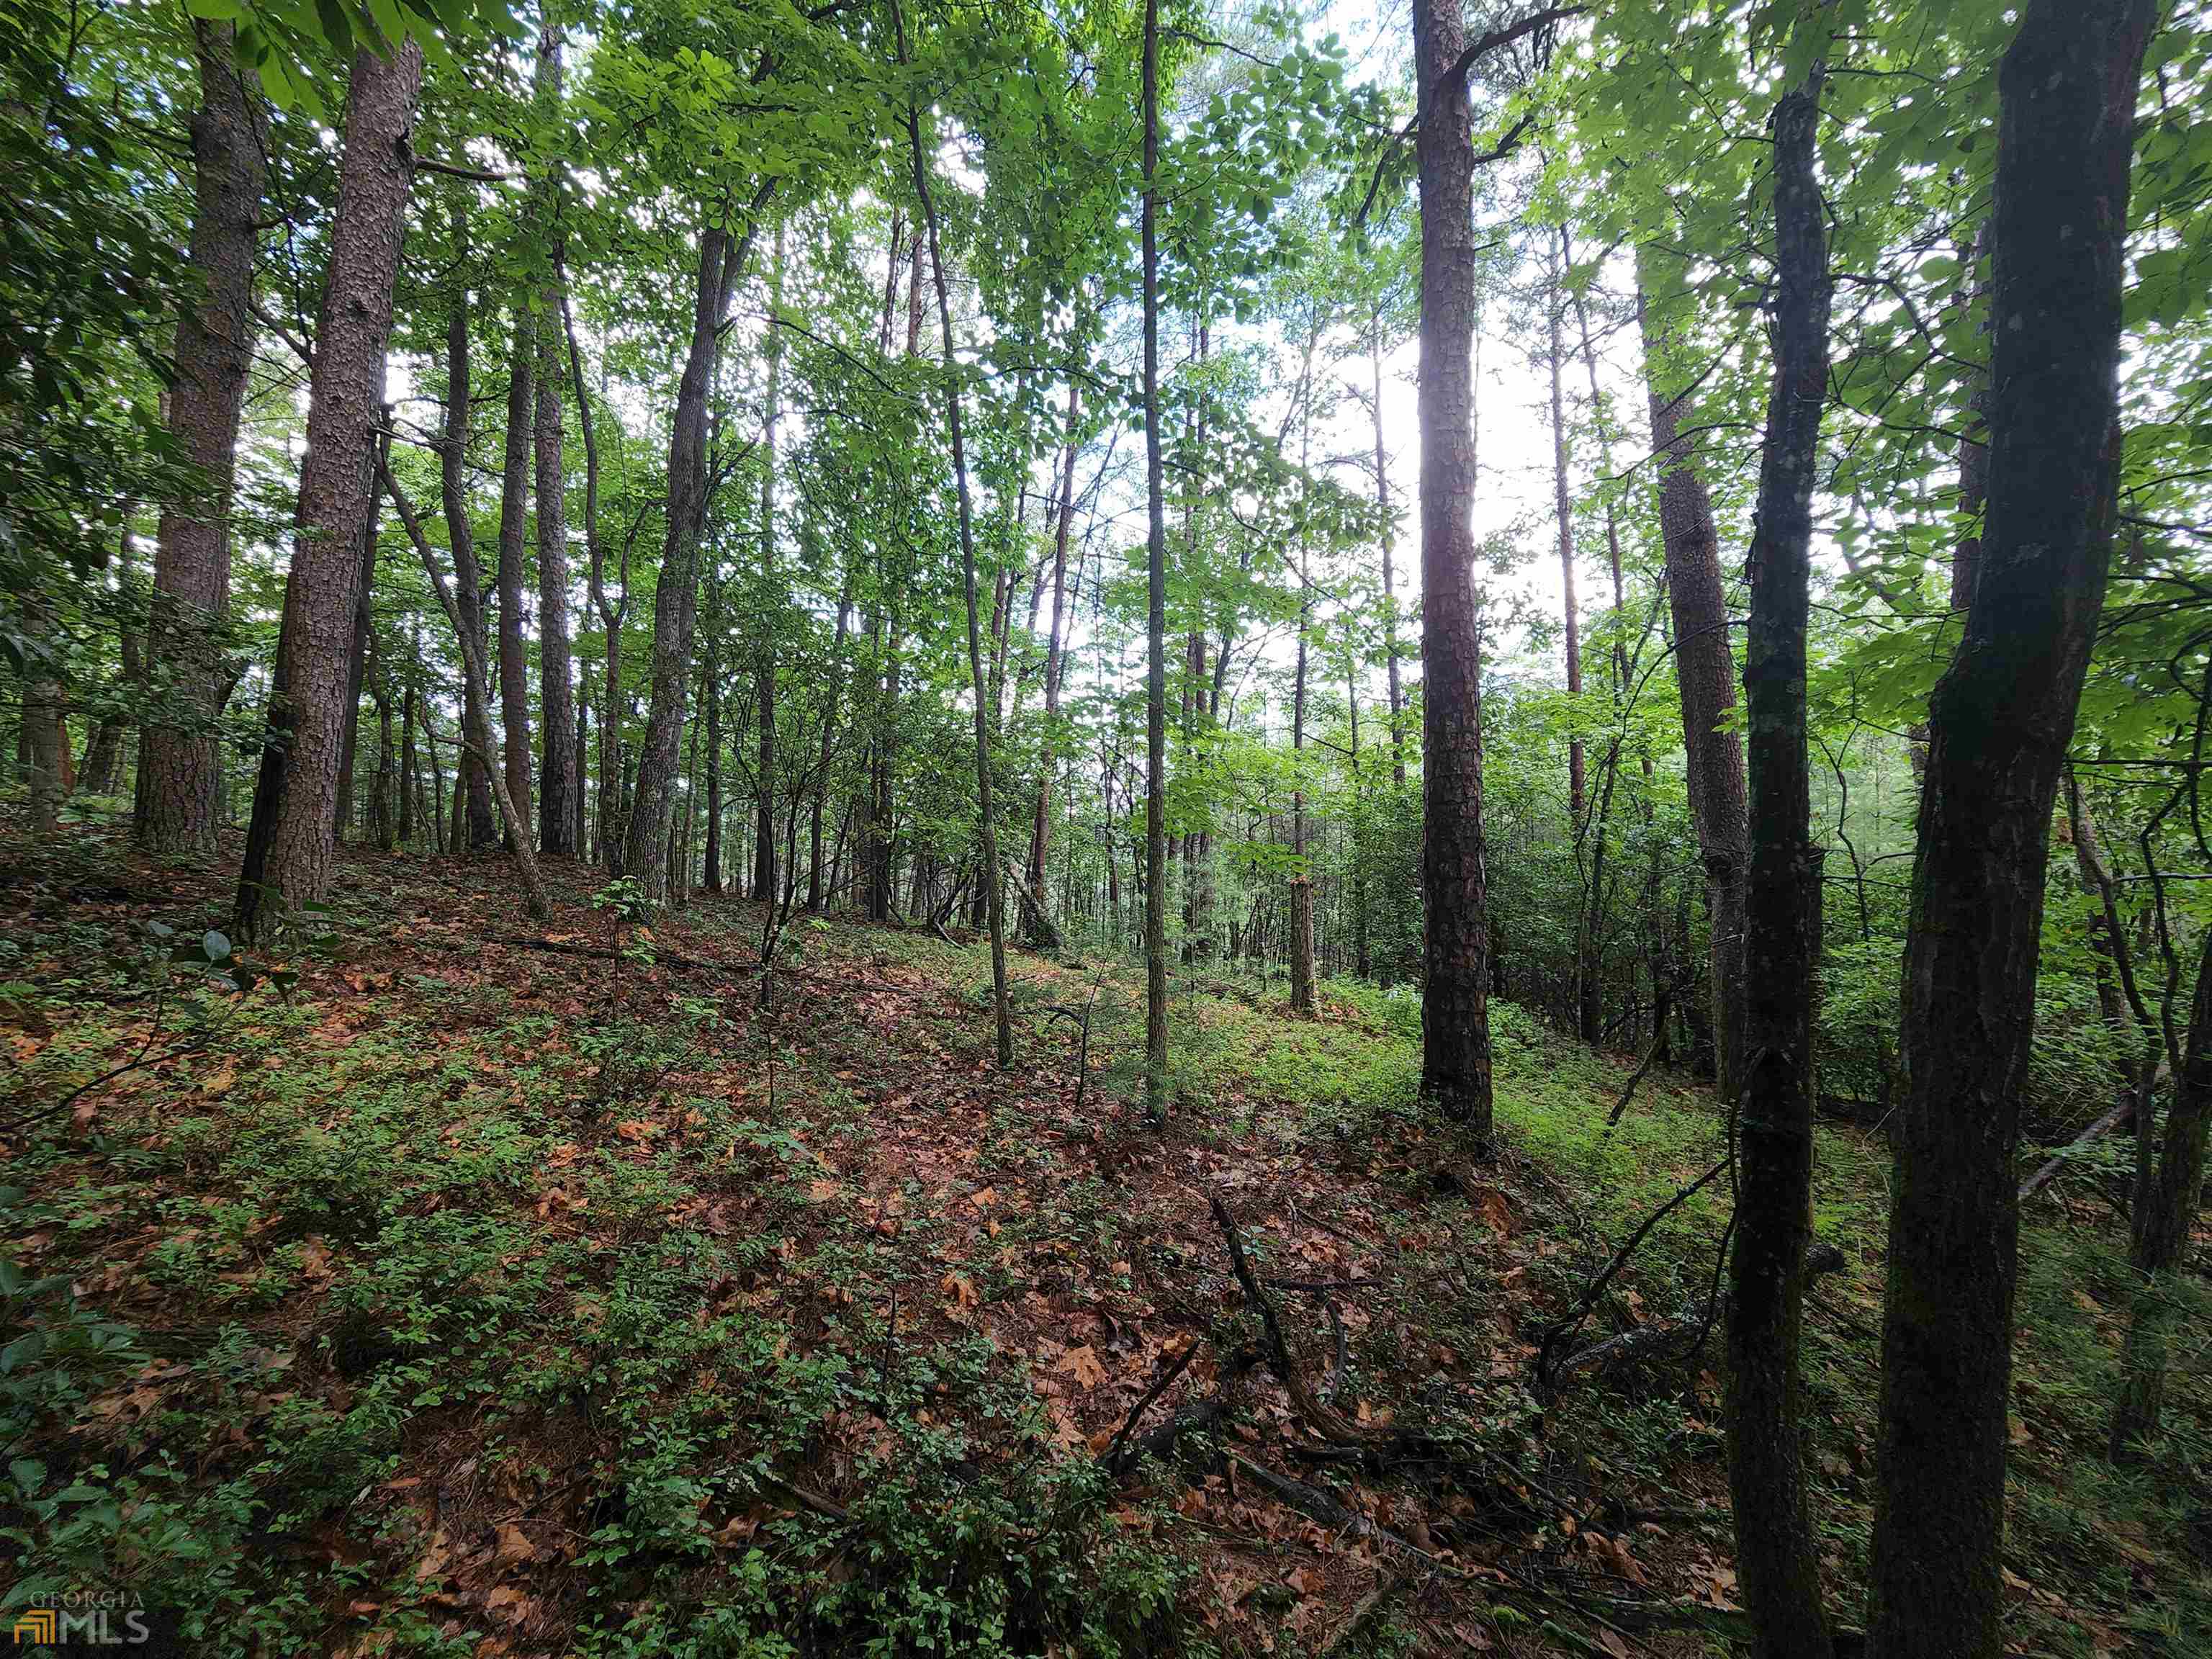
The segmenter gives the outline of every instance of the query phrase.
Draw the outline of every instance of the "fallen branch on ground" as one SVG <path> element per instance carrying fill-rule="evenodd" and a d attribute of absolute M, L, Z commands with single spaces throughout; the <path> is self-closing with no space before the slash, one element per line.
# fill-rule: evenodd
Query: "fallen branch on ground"
<path fill-rule="evenodd" d="M 2134 1116 L 2134 1100 L 2130 1097 L 2123 1101 L 2096 1120 L 2022 1182 L 2018 1189 L 2017 1199 L 2024 1201 L 2060 1173 L 2074 1152 L 2100 1136 L 2130 1124 Z"/>

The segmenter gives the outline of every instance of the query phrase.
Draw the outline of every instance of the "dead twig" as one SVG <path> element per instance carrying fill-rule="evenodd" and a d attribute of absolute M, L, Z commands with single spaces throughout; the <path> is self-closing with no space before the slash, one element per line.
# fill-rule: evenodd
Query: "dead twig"
<path fill-rule="evenodd" d="M 1134 1405 L 1101 1455 L 1100 1461 L 1110 1470 L 1119 1474 L 1126 1468 L 1128 1438 L 1146 1413 L 1185 1371 L 1196 1356 L 1200 1345 L 1194 1340 L 1189 1342 Z"/>

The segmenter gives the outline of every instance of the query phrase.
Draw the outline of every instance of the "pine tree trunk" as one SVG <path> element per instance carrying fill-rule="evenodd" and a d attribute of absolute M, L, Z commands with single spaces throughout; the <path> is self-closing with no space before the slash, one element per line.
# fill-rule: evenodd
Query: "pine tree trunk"
<path fill-rule="evenodd" d="M 2002 1650 L 1998 1617 L 2018 1211 L 2015 1167 L 2021 1097 L 2030 1049 L 2051 817 L 2106 588 L 2116 505 L 2118 379 L 2129 179 L 2142 61 L 2158 11 L 2152 0 L 2029 0 L 2001 68 L 1990 309 L 1996 319 L 1988 398 L 1987 509 L 1978 571 L 1963 641 L 1933 696 L 1904 980 L 1903 1049 L 1908 1085 L 1896 1118 L 1868 1629 L 1873 1659 L 1992 1659 Z"/>
<path fill-rule="evenodd" d="M 422 48 L 410 39 L 386 57 L 364 48 L 353 58 L 329 270 L 317 338 L 298 510 L 299 526 L 287 587 L 264 748 L 236 907 L 238 935 L 252 939 L 272 888 L 292 908 L 323 900 L 335 869 L 335 809 L 347 657 L 359 577 L 358 537 L 369 510 L 370 481 L 411 167 L 408 143 L 422 84 Z"/>
<path fill-rule="evenodd" d="M 219 823 L 222 756 L 212 723 L 219 714 L 228 680 L 215 630 L 228 610 L 231 559 L 229 524 L 237 438 L 255 339 L 252 301 L 255 249 L 266 173 L 267 112 L 257 80 L 237 66 L 232 25 L 200 21 L 193 24 L 202 102 L 191 122 L 195 198 L 189 263 L 204 284 L 202 301 L 179 319 L 175 350 L 177 374 L 168 396 L 168 429 L 209 482 L 205 503 L 165 505 L 160 519 L 146 647 L 149 665 L 168 677 L 204 728 L 149 726 L 141 738 L 133 831 L 142 845 L 164 851 L 211 851 Z"/>
<path fill-rule="evenodd" d="M 138 842 L 160 852 L 207 852 L 214 848 L 222 791 L 222 748 L 212 728 L 228 683 L 216 632 L 230 602 L 230 497 L 237 468 L 239 421 L 254 354 L 254 231 L 268 172 L 268 106 L 240 68 L 228 22 L 194 22 L 191 33 L 199 69 L 199 109 L 192 117 L 192 266 L 204 287 L 201 301 L 177 320 L 177 375 L 168 395 L 168 428 L 209 483 L 204 504 L 164 504 L 157 537 L 145 659 L 170 680 L 208 728 L 149 726 L 141 739 L 132 828 Z"/>
<path fill-rule="evenodd" d="M 1422 1098 L 1437 1113 L 1486 1142 L 1493 1127 L 1488 1007 L 1489 969 L 1482 804 L 1480 622 L 1474 587 L 1473 339 L 1475 322 L 1471 117 L 1460 59 L 1465 39 L 1458 0 L 1413 0 L 1421 240 L 1419 411 L 1422 453 L 1419 485 L 1423 583 L 1425 989 Z"/>

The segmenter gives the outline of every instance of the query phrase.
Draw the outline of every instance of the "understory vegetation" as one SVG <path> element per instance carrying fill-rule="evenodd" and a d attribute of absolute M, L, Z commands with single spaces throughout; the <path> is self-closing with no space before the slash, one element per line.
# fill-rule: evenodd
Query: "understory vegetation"
<path fill-rule="evenodd" d="M 496 871 L 357 854 L 325 933 L 297 951 L 295 987 L 243 992 L 203 964 L 154 961 L 222 918 L 221 872 L 162 869 L 94 837 L 58 860 L 8 848 L 9 1039 L 22 1079 L 46 1100 L 141 1057 L 148 1062 L 17 1136 L 3 1195 L 10 1600 L 94 1581 L 132 1585 L 182 1654 L 476 1654 L 1703 1652 L 1737 1630 L 1710 1302 L 1728 1194 L 1714 1182 L 1668 1212 L 1601 1295 L 1583 1292 L 1631 1233 L 1719 1157 L 1723 1122 L 1709 1089 L 1674 1071 L 1651 1076 L 1609 1127 L 1635 1056 L 1591 1051 L 1507 1005 L 1496 1010 L 1499 1158 L 1462 1165 L 1418 1109 L 1418 1004 L 1350 980 L 1325 982 L 1317 1019 L 1291 1018 L 1280 987 L 1206 973 L 1176 988 L 1192 1052 L 1164 1125 L 1143 1118 L 1141 983 L 1096 959 L 1017 959 L 1018 1066 L 992 1063 L 987 953 L 910 930 L 808 921 L 760 1009 L 755 906 L 718 902 L 637 929 L 584 883 L 562 886 L 546 951 L 503 938 Z M 2090 1165 L 2053 1182 L 2028 1212 L 2007 1579 L 2007 1641 L 2025 1652 L 2189 1652 L 2212 1626 L 2212 1378 L 2200 1345 L 2177 1358 L 2156 1474 L 2116 1471 L 2100 1455 L 2130 1285 L 2124 1246 Z M 1868 1129 L 1839 1121 L 1820 1130 L 1816 1240 L 1838 1255 L 1808 1304 L 1807 1449 L 1824 1558 L 1840 1587 L 1857 1582 L 1867 1548 L 1885 1158 Z M 1363 1466 L 1321 1453 L 1280 1378 L 1237 1358 L 1262 1336 L 1208 1208 L 1226 1205 L 1305 1382 L 1347 1418 L 1431 1437 L 1427 1456 Z M 1130 1438 L 1216 1400 L 1223 1413 L 1164 1456 L 1115 1467 L 1115 1435 L 1148 1388 L 1188 1355 Z M 625 972 L 581 986 L 568 951 L 620 954 Z M 1608 1359 L 1603 1344 L 1680 1322 L 1681 1340 Z M 1054 1009 L 1091 1011 L 1080 1110 L 1078 1027 Z"/>
<path fill-rule="evenodd" d="M 0 0 L 0 1577 L 14 1644 L 327 1659 L 847 1656 L 2061 1659 L 2212 1652 L 2212 1330 L 2203 1209 L 2212 1103 L 2212 3 L 2180 0 Z"/>

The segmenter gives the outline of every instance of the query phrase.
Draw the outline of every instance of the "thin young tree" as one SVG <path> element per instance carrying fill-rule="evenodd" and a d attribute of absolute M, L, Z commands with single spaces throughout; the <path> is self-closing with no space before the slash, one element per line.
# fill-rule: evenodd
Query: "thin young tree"
<path fill-rule="evenodd" d="M 1746 1056 L 1737 1098 L 1735 1226 L 1728 1299 L 1728 1448 L 1740 1578 L 1759 1659 L 1822 1659 L 1832 1650 L 1805 1486 L 1800 1349 L 1813 1173 L 1813 1037 L 1820 940 L 1821 857 L 1811 841 L 1806 687 L 1814 475 L 1827 378 L 1831 285 L 1823 202 L 1817 170 L 1818 126 L 1832 11 L 1822 0 L 1800 18 L 1791 56 L 1810 48 L 1809 67 L 1778 102 L 1771 123 L 1776 287 L 1772 304 L 1773 367 L 1759 474 L 1758 530 L 1749 554 L 1753 594 L 1745 677 L 1749 747 L 1750 882 L 1747 936 Z"/>
<path fill-rule="evenodd" d="M 1166 641 L 1165 638 L 1166 530 L 1158 374 L 1158 0 L 1146 0 L 1142 50 L 1142 127 L 1141 288 L 1143 325 L 1142 388 L 1147 501 L 1147 620 L 1146 867 L 1145 948 L 1146 982 L 1146 1087 L 1148 1115 L 1156 1121 L 1164 1117 L 1167 1105 L 1168 1018 L 1165 864 Z"/>
<path fill-rule="evenodd" d="M 930 185 L 918 106 L 909 93 L 905 118 L 913 179 L 927 233 L 941 337 L 948 428 L 956 481 L 974 721 L 979 823 L 983 866 L 979 878 L 984 889 L 992 963 L 997 1060 L 1002 1068 L 1012 1066 L 1012 1052 L 1004 933 L 1003 887 L 994 811 L 990 751 L 991 720 L 987 698 L 979 611 L 977 566 L 958 367 L 938 215 Z M 894 0 L 893 11 L 902 64 L 908 52 L 903 15 Z"/>
<path fill-rule="evenodd" d="M 2015 1158 L 2033 1024 L 2051 817 L 2107 582 L 2116 505 L 2118 386 L 2130 180 L 2143 55 L 2159 11 L 2154 0 L 2028 0 L 2001 66 L 1990 288 L 1991 337 L 1985 519 L 1978 576 L 1961 643 L 1932 699 L 1905 970 L 1902 1030 L 1907 1087 L 1896 1115 L 1868 1629 L 1873 1659 L 1993 1659 L 2003 1650 L 1998 1620 L 2018 1218 Z"/>
<path fill-rule="evenodd" d="M 507 807 L 506 834 L 516 842 L 531 837 L 534 826 L 531 817 L 532 761 L 526 651 L 522 611 L 536 403 L 533 380 L 535 349 L 531 319 L 522 295 L 517 295 L 502 453 L 501 509 L 498 527 L 498 674 L 507 795 L 511 806 L 524 815 L 518 820 Z"/>
<path fill-rule="evenodd" d="M 387 456 L 380 453 L 377 463 L 380 481 L 391 495 L 407 536 L 457 636 L 463 660 L 465 677 L 476 681 L 483 696 L 464 702 L 464 743 L 484 757 L 487 779 L 508 823 L 520 826 L 510 847 L 524 883 L 527 913 L 534 920 L 544 921 L 552 914 L 526 824 L 519 815 L 520 805 L 508 795 L 504 769 L 490 766 L 488 670 L 483 644 L 468 633 L 455 594 L 438 563 L 412 505 L 390 470 Z"/>
<path fill-rule="evenodd" d="M 782 327 L 774 314 L 781 300 L 785 256 L 784 228 L 778 223 L 769 273 L 771 319 L 767 340 L 768 367 L 762 441 L 763 465 L 760 496 L 761 592 L 764 611 L 756 623 L 758 633 L 755 650 L 755 702 L 757 726 L 756 824 L 751 895 L 756 902 L 774 903 L 778 891 L 774 781 L 775 761 L 775 607 L 771 598 L 775 582 L 775 509 L 777 448 L 783 352 Z"/>
<path fill-rule="evenodd" d="M 461 623 L 483 650 L 488 639 L 483 568 L 476 550 L 469 494 L 468 459 L 473 393 L 470 295 L 468 276 L 466 196 L 457 191 L 453 203 L 455 270 L 452 274 L 447 312 L 446 402 L 439 447 L 441 467 L 441 506 L 453 566 L 451 580 Z M 449 851 L 481 851 L 497 839 L 497 825 L 485 760 L 465 749 L 456 758 L 465 799 L 465 828 L 455 823 Z M 465 678 L 464 698 L 476 695 Z"/>
<path fill-rule="evenodd" d="M 700 233 L 691 331 L 671 428 L 661 573 L 656 594 L 649 704 L 627 826 L 623 868 L 637 881 L 648 901 L 658 904 L 667 894 L 667 850 L 682 764 L 696 614 L 698 557 L 707 506 L 708 403 L 722 323 L 762 214 L 775 188 L 773 179 L 757 186 L 743 232 L 733 234 L 729 222 L 732 204 L 725 202 L 714 211 Z"/>
<path fill-rule="evenodd" d="M 1735 1098 L 1744 999 L 1743 943 L 1749 859 L 1744 754 L 1735 722 L 1737 673 L 1713 506 L 1698 467 L 1692 380 L 1674 361 L 1678 329 L 1670 320 L 1686 300 L 1681 262 L 1646 245 L 1638 249 L 1638 314 L 1644 356 L 1653 452 L 1658 459 L 1659 516 L 1681 714 L 1687 793 L 1705 878 L 1709 937 L 1709 974 L 1717 1088 L 1723 1100 Z"/>

